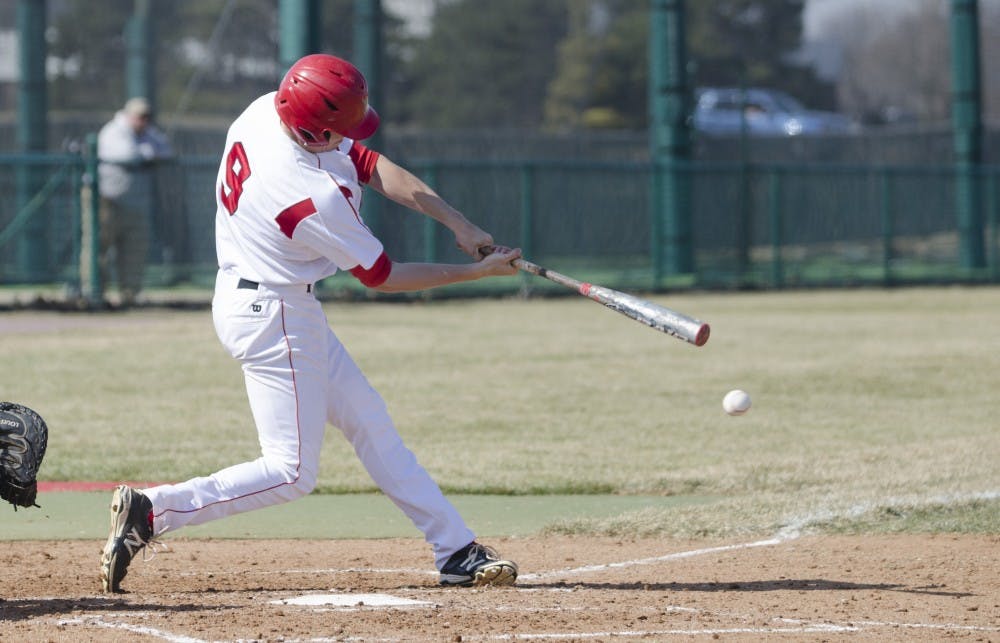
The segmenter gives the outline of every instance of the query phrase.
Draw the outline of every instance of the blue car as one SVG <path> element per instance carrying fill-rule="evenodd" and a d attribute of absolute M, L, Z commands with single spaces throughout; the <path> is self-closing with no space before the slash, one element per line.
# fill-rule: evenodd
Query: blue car
<path fill-rule="evenodd" d="M 809 110 L 793 97 L 781 91 L 757 88 L 707 88 L 698 91 L 693 116 L 693 125 L 696 130 L 711 135 L 739 135 L 745 126 L 746 134 L 754 136 L 794 136 L 844 134 L 855 132 L 857 128 L 851 119 L 843 115 L 832 112 Z"/>

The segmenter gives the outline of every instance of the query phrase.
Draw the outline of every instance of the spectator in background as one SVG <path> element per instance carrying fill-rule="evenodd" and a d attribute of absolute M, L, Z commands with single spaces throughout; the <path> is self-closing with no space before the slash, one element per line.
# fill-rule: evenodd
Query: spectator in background
<path fill-rule="evenodd" d="M 98 137 L 99 219 L 99 251 L 97 261 L 102 292 L 90 293 L 92 300 L 102 302 L 104 297 L 103 289 L 107 286 L 113 255 L 122 307 L 134 305 L 142 286 L 149 241 L 148 221 L 153 192 L 153 166 L 158 161 L 172 156 L 172 149 L 165 135 L 152 124 L 151 106 L 145 98 L 137 97 L 129 100 L 100 131 Z M 90 290 L 91 242 L 90 217 L 85 215 L 83 223 L 83 240 L 81 256 L 81 282 L 84 290 Z M 84 198 L 84 206 L 89 207 L 90 199 Z"/>

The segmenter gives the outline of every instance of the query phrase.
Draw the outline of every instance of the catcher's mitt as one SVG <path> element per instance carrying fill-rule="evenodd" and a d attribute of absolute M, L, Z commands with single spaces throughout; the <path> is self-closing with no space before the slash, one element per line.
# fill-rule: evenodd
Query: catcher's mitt
<path fill-rule="evenodd" d="M 36 506 L 37 485 L 36 477 L 47 447 L 48 429 L 43 419 L 34 411 L 22 405 L 9 402 L 0 402 L 0 498 L 11 503 L 16 510 L 18 506 L 27 507 Z"/>

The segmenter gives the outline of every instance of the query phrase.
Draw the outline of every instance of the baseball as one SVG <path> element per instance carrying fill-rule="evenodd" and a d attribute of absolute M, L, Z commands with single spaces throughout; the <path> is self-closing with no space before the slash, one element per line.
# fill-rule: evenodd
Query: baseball
<path fill-rule="evenodd" d="M 751 401 L 750 397 L 745 391 L 736 389 L 731 391 L 725 395 L 722 404 L 723 408 L 728 415 L 741 415 L 747 412 L 751 406 Z"/>

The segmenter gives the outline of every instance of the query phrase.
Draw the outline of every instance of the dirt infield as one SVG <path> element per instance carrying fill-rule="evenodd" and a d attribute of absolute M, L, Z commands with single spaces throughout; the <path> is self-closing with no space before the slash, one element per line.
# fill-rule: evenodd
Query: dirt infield
<path fill-rule="evenodd" d="M 435 640 L 452 641 L 539 639 L 602 640 L 617 638 L 704 640 L 941 640 L 1000 641 L 1000 536 L 961 536 L 810 537 L 715 543 L 558 537 L 491 540 L 506 556 L 519 562 L 523 574 L 516 588 L 438 588 L 426 545 L 416 540 L 316 541 L 266 541 L 172 540 L 169 550 L 148 561 L 135 561 L 123 585 L 130 593 L 112 596 L 100 595 L 97 569 L 100 541 L 10 542 L 3 546 L 0 639 L 62 641 L 100 640 L 233 641 Z"/>

